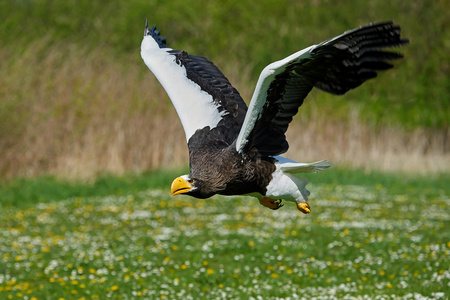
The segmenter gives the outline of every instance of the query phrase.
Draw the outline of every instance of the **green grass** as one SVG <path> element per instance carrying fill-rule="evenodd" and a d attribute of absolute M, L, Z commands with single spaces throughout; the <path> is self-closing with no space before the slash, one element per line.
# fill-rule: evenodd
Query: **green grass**
<path fill-rule="evenodd" d="M 383 174 L 374 174 L 336 169 L 311 175 L 311 215 L 301 215 L 290 202 L 278 211 L 270 211 L 248 197 L 215 197 L 205 200 L 169 195 L 169 185 L 175 172 L 117 178 L 107 177 L 89 185 L 77 184 L 70 185 L 50 179 L 22 180 L 22 187 L 32 195 L 42 195 L 39 203 L 22 205 L 22 196 L 13 183 L 1 187 L 1 194 L 16 194 L 15 202 L 2 209 L 0 220 L 0 299 L 102 299 L 109 297 L 116 299 L 255 299 L 305 298 L 338 299 L 418 299 L 446 299 L 450 292 L 450 258 L 449 217 L 450 191 L 444 176 L 437 178 Z"/>
<path fill-rule="evenodd" d="M 69 181 L 59 180 L 53 176 L 47 176 L 32 178 L 21 178 L 0 182 L 0 207 L 7 208 L 13 206 L 23 208 L 46 202 L 54 201 L 74 197 L 89 197 L 114 195 L 118 196 L 126 194 L 135 193 L 150 188 L 162 188 L 171 183 L 170 178 L 175 178 L 177 171 L 150 171 L 142 174 L 129 174 L 122 176 L 118 176 L 106 175 L 100 176 L 92 182 L 78 181 Z"/>

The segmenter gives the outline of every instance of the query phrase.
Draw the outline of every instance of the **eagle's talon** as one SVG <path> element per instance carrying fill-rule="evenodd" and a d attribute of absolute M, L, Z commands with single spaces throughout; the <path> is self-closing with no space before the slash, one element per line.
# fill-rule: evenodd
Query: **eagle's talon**
<path fill-rule="evenodd" d="M 263 197 L 263 198 L 259 200 L 260 204 L 268 208 L 273 210 L 277 210 L 285 205 L 284 204 L 282 200 L 283 199 L 274 200 L 268 197 Z"/>
<path fill-rule="evenodd" d="M 297 207 L 299 211 L 305 214 L 309 214 L 311 210 L 309 204 L 305 202 L 299 202 L 301 203 L 297 203 Z"/>
<path fill-rule="evenodd" d="M 284 204 L 282 200 L 277 200 L 280 202 L 276 204 L 278 205 L 278 206 L 274 208 L 273 209 L 273 210 L 277 210 L 284 206 Z M 275 202 L 277 202 L 276 200 Z"/>

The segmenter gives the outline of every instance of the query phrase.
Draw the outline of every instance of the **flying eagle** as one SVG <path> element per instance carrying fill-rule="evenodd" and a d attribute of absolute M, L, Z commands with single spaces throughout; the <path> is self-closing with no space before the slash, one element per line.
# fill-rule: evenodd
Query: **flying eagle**
<path fill-rule="evenodd" d="M 324 160 L 311 163 L 301 163 L 279 156 L 289 150 L 285 134 L 292 119 L 313 87 L 337 95 L 345 94 L 349 90 L 357 87 L 367 80 L 376 77 L 378 71 L 393 68 L 389 62 L 404 57 L 399 53 L 384 50 L 390 48 L 399 47 L 409 42 L 400 36 L 400 27 L 391 21 L 371 24 L 352 30 L 318 44 L 309 47 L 268 65 L 261 73 L 248 108 L 238 92 L 216 66 L 205 58 L 169 48 L 155 26 L 150 29 L 146 21 L 144 37 L 141 46 L 141 55 L 145 63 L 163 86 L 175 107 L 184 129 L 189 151 L 190 174 L 177 177 L 171 185 L 171 195 L 185 194 L 199 198 L 207 198 L 216 194 L 227 195 L 250 195 L 258 198 L 261 204 L 272 209 L 279 209 L 285 200 L 294 202 L 302 213 L 310 213 L 310 207 L 307 202 L 310 193 L 306 188 L 307 180 L 294 175 L 298 173 L 318 172 L 333 165 L 330 161 Z"/>

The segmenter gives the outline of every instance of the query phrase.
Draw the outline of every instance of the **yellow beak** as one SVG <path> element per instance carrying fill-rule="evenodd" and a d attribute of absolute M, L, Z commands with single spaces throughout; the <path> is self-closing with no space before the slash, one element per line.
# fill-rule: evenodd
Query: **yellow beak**
<path fill-rule="evenodd" d="M 190 189 L 191 191 L 192 187 L 190 183 L 188 181 L 181 177 L 177 177 L 172 183 L 171 188 L 171 194 L 172 196 L 184 193 L 187 193 Z"/>

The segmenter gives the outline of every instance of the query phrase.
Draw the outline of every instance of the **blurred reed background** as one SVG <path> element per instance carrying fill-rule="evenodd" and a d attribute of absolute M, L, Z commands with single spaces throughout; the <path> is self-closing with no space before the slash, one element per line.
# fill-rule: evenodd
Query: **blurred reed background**
<path fill-rule="evenodd" d="M 340 98 L 316 91 L 312 92 L 288 131 L 290 149 L 286 156 L 301 161 L 328 159 L 341 166 L 380 170 L 431 173 L 450 171 L 450 96 L 449 58 L 450 48 L 450 23 L 447 16 L 450 6 L 448 1 L 341 1 L 337 3 L 330 1 L 228 1 L 129 1 L 125 2 L 24 0 L 20 1 L 1 1 L 0 7 L 0 76 L 0 179 L 46 175 L 55 175 L 62 178 L 88 180 L 105 173 L 120 174 L 160 168 L 186 167 L 188 160 L 187 147 L 180 122 L 165 92 L 141 60 L 140 47 L 145 19 L 157 24 L 170 47 L 206 57 L 217 65 L 246 100 L 250 99 L 260 71 L 266 65 L 299 50 L 366 23 L 391 19 L 402 26 L 404 36 L 411 40 L 411 44 L 400 50 L 406 56 L 391 70 Z"/>

